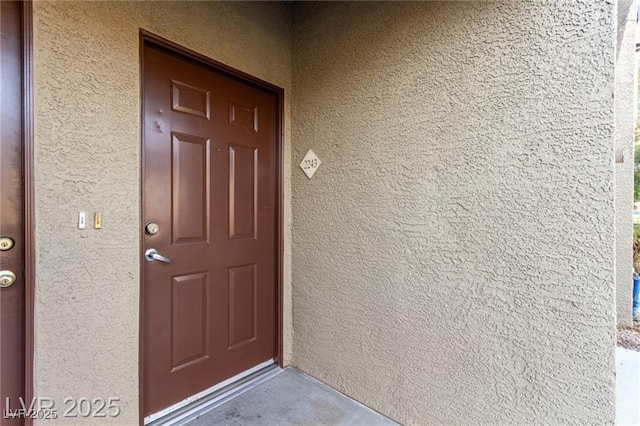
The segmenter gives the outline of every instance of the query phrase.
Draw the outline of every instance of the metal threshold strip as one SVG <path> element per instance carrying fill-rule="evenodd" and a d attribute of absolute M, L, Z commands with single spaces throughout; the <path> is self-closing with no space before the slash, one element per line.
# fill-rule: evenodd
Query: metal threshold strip
<path fill-rule="evenodd" d="M 201 392 L 158 412 L 144 418 L 144 426 L 176 426 L 183 425 L 188 422 L 239 395 L 249 390 L 280 373 L 282 369 L 275 365 L 273 360 L 269 360 L 245 371 Z"/>

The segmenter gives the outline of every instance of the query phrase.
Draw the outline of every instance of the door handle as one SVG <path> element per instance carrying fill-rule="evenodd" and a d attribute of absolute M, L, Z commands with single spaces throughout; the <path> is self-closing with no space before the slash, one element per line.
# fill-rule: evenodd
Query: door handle
<path fill-rule="evenodd" d="M 157 250 L 154 248 L 149 248 L 145 253 L 145 259 L 150 262 L 155 261 L 159 261 L 167 263 L 172 263 L 171 259 L 168 258 L 159 254 Z"/>

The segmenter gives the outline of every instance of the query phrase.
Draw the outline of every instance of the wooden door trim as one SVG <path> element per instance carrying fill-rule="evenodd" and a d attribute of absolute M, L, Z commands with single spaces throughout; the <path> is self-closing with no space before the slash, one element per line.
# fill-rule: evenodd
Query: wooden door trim
<path fill-rule="evenodd" d="M 169 52 L 181 58 L 194 62 L 275 95 L 276 99 L 276 199 L 276 222 L 275 227 L 276 243 L 276 302 L 276 356 L 275 361 L 278 366 L 283 367 L 283 339 L 284 285 L 283 281 L 284 239 L 284 222 L 283 218 L 284 196 L 284 152 L 283 148 L 284 126 L 284 89 L 175 43 L 169 40 L 140 28 L 139 39 L 140 57 L 140 103 L 141 141 L 140 145 L 141 179 L 144 175 L 144 117 L 142 113 L 142 101 L 144 97 L 144 48 L 149 45 L 157 47 Z M 145 310 L 142 285 L 144 285 L 144 258 L 140 254 L 140 273 L 139 358 L 139 424 L 144 425 L 144 385 L 144 321 L 143 314 Z M 144 222 L 144 186 L 140 185 L 140 224 Z M 139 254 L 143 251 L 144 231 L 140 225 L 139 236 L 140 245 Z"/>
<path fill-rule="evenodd" d="M 31 0 L 24 0 L 22 6 L 23 80 L 22 84 L 23 94 L 23 124 L 23 149 L 24 163 L 23 167 L 24 205 L 24 231 L 25 251 L 24 255 L 25 315 L 25 336 L 24 393 L 25 401 L 32 401 L 34 394 L 34 333 L 35 325 L 34 321 L 35 299 L 35 200 L 34 177 L 34 143 L 33 52 L 33 5 Z M 26 416 L 25 425 L 29 426 L 33 424 L 32 418 Z"/>

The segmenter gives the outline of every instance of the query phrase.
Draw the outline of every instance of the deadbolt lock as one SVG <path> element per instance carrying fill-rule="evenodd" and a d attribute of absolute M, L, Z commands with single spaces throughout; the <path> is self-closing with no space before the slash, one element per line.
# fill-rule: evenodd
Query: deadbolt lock
<path fill-rule="evenodd" d="M 3 287 L 2 288 L 11 286 L 15 281 L 16 279 L 16 274 L 11 271 L 7 270 L 3 270 L 1 271 L 0 272 L 0 287 Z"/>
<path fill-rule="evenodd" d="M 0 251 L 7 251 L 11 249 L 14 245 L 14 241 L 12 238 L 8 237 L 0 237 Z"/>
<path fill-rule="evenodd" d="M 146 234 L 150 235 L 154 235 L 158 233 L 159 231 L 159 226 L 156 222 L 150 221 L 152 222 L 147 222 L 145 226 L 145 230 Z"/>

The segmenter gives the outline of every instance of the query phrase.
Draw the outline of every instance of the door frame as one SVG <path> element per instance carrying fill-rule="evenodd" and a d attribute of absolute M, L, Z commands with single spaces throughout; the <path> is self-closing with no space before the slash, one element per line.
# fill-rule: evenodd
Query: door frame
<path fill-rule="evenodd" d="M 34 167 L 34 91 L 33 68 L 33 5 L 32 0 L 20 0 L 20 31 L 22 50 L 21 78 L 22 102 L 21 116 L 22 140 L 22 177 L 24 246 L 23 259 L 24 306 L 23 327 L 24 373 L 23 396 L 25 403 L 32 403 L 34 396 L 34 359 L 35 343 L 34 338 L 35 326 L 35 210 Z M 34 419 L 28 416 L 23 419 L 26 426 L 31 426 Z"/>
<path fill-rule="evenodd" d="M 275 143 L 276 165 L 276 215 L 275 232 L 276 238 L 275 245 L 276 263 L 275 268 L 276 298 L 275 302 L 276 312 L 275 336 L 276 354 L 274 361 L 278 366 L 283 367 L 283 303 L 284 285 L 283 281 L 284 241 L 284 222 L 283 218 L 284 206 L 284 149 L 283 145 L 284 133 L 284 89 L 203 55 L 141 28 L 139 33 L 140 59 L 140 118 L 141 128 L 140 151 L 140 201 L 139 210 L 140 224 L 144 223 L 144 207 L 145 196 L 142 181 L 144 174 L 144 116 L 142 112 L 142 104 L 144 97 L 144 52 L 145 46 L 155 46 L 180 58 L 190 61 L 258 88 L 274 95 L 276 99 L 276 139 Z M 145 306 L 143 287 L 144 283 L 144 260 L 143 251 L 144 231 L 140 225 L 139 235 L 140 289 L 139 342 L 139 419 L 140 425 L 144 425 L 144 338 L 145 334 L 143 317 Z"/>
<path fill-rule="evenodd" d="M 35 318 L 35 282 L 36 278 L 35 247 L 35 195 L 34 172 L 34 89 L 33 66 L 33 4 L 31 0 L 22 0 L 22 32 L 23 80 L 22 84 L 23 96 L 22 121 L 23 135 L 23 171 L 25 251 L 24 256 L 25 314 L 24 323 L 25 379 L 24 392 L 25 401 L 32 401 L 35 395 L 34 386 Z M 28 416 L 25 420 L 25 426 L 31 426 L 34 420 Z"/>
<path fill-rule="evenodd" d="M 21 98 L 22 102 L 20 127 L 22 132 L 22 182 L 23 210 L 22 214 L 24 250 L 22 254 L 23 258 L 23 271 L 16 271 L 23 274 L 24 292 L 23 296 L 24 310 L 22 321 L 23 329 L 23 339 L 22 343 L 24 354 L 23 377 L 24 381 L 22 398 L 29 405 L 34 399 L 34 353 L 35 343 L 34 339 L 35 321 L 35 202 L 34 175 L 34 92 L 33 69 L 33 7 L 32 0 L 19 0 L 20 12 L 19 19 L 21 43 Z M 27 426 L 32 426 L 33 418 L 26 416 L 23 423 Z"/>

